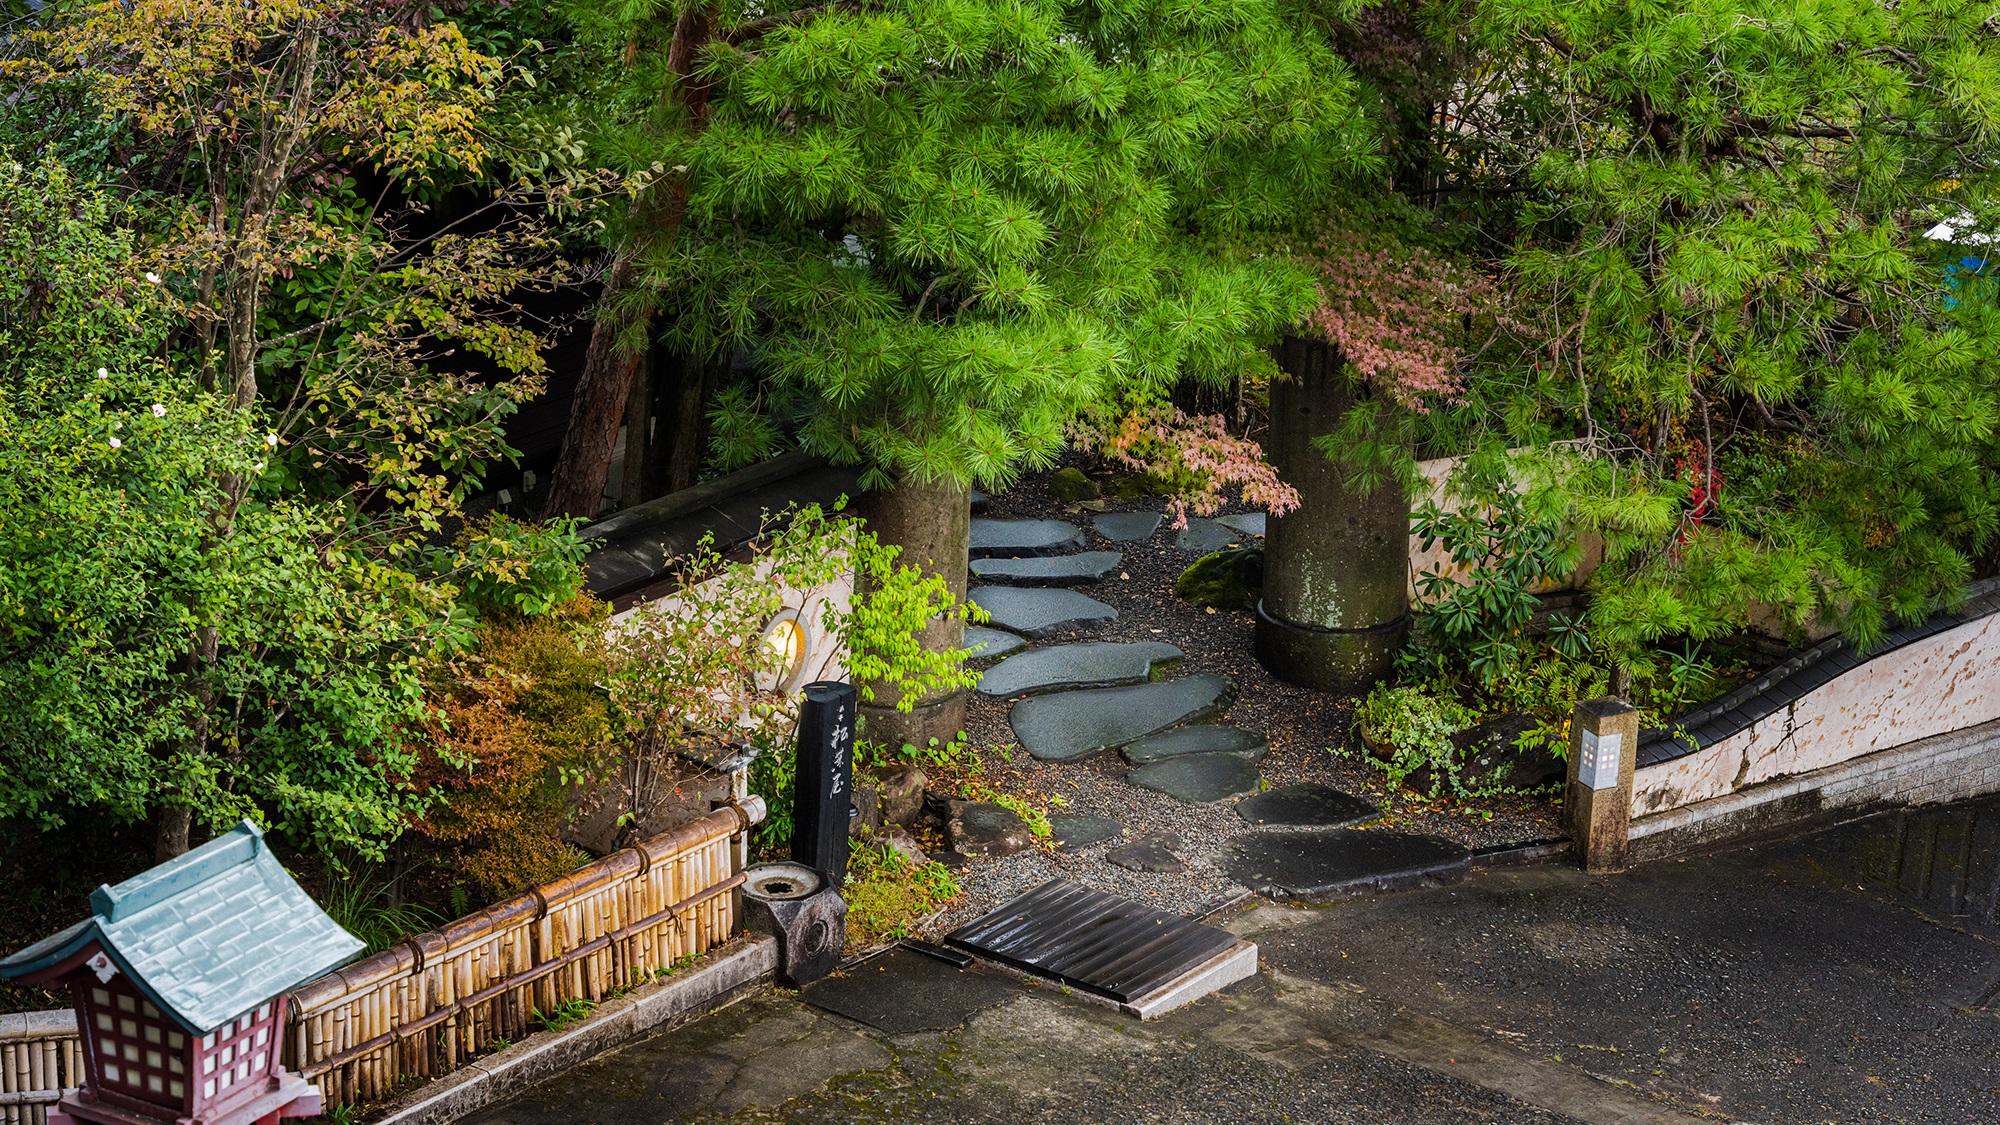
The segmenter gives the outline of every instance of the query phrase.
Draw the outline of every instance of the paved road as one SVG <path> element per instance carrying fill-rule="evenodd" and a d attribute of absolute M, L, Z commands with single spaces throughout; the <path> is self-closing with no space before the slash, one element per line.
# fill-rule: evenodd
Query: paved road
<path fill-rule="evenodd" d="M 1707 1120 L 1765 1124 L 2000 1121 L 2000 929 L 1926 915 L 1857 876 L 1858 861 L 1878 845 L 1869 824 L 1597 878 L 1554 866 L 1483 872 L 1458 885 L 1310 909 L 1251 902 L 1218 920 L 1262 945 L 1261 975 L 1164 1018 L 1141 1024 L 1061 992 L 975 971 L 961 975 L 912 955 L 858 969 L 815 998 L 874 1020 L 874 1027 L 784 994 L 765 996 L 619 1051 L 470 1120 L 486 1125 L 711 1121 L 868 1122 L 1312 1122 L 1650 1125 Z"/>

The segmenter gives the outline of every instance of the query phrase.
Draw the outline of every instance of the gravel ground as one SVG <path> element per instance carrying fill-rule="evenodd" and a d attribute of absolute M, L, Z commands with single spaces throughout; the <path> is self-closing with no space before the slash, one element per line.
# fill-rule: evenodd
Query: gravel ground
<path fill-rule="evenodd" d="M 1082 640 L 1165 640 L 1186 654 L 1171 678 L 1208 671 L 1226 674 L 1238 684 L 1238 698 L 1218 721 L 1265 732 L 1271 745 L 1261 769 L 1271 787 L 1315 780 L 1376 801 L 1389 811 L 1379 828 L 1439 835 L 1473 848 L 1553 838 L 1560 835 L 1555 801 L 1425 802 L 1409 792 L 1389 794 L 1372 766 L 1333 753 L 1349 745 L 1352 701 L 1284 683 L 1267 674 L 1253 657 L 1253 614 L 1247 611 L 1208 611 L 1182 603 L 1173 594 L 1174 579 L 1199 556 L 1175 548 L 1173 531 L 1165 526 L 1146 542 L 1111 543 L 1089 528 L 1094 511 L 1069 509 L 1049 497 L 1045 474 L 1030 476 L 989 503 L 987 518 L 1058 518 L 1085 528 L 1088 548 L 1122 551 L 1123 565 L 1103 582 L 1076 588 L 1120 610 L 1119 620 L 1109 625 L 1034 642 L 1037 648 Z M 937 934 L 998 906 L 1050 877 L 1065 877 L 1179 912 L 1198 913 L 1246 893 L 1215 861 L 1227 839 L 1254 830 L 1236 815 L 1230 802 L 1192 806 L 1125 782 L 1126 764 L 1114 751 L 1077 763 L 1040 763 L 1018 748 L 1006 717 L 1012 702 L 974 694 L 968 709 L 967 731 L 986 754 L 988 781 L 1053 810 L 1107 815 L 1127 826 L 1127 839 L 1158 830 L 1173 835 L 1189 870 L 1175 874 L 1138 873 L 1110 865 L 1101 857 L 1120 840 L 1091 845 L 1073 854 L 1032 851 L 995 860 L 972 860 L 962 872 L 966 896 L 930 928 Z M 1159 511 L 1160 499 L 1106 500 L 1107 511 Z M 1231 504 L 1221 514 L 1250 510 Z"/>

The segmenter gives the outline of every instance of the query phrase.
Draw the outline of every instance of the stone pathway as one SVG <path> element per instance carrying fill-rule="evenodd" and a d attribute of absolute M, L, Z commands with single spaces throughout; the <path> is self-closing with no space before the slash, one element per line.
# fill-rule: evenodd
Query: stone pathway
<path fill-rule="evenodd" d="M 1086 533 L 1063 519 L 972 520 L 971 599 L 991 614 L 988 626 L 966 631 L 982 658 L 1013 654 L 986 669 L 978 690 L 987 696 L 1016 699 L 1007 718 L 1022 747 L 1039 760 L 1068 764 L 1116 749 L 1130 767 L 1123 782 L 1194 806 L 1231 802 L 1245 828 L 1214 859 L 1235 882 L 1273 895 L 1310 900 L 1455 878 L 1466 869 L 1466 850 L 1432 837 L 1353 828 L 1382 816 L 1375 803 L 1319 783 L 1270 789 L 1259 767 L 1270 745 L 1264 732 L 1221 723 L 1237 691 L 1231 678 L 1214 674 L 1173 676 L 1183 652 L 1166 642 L 1073 641 L 1039 646 L 1033 641 L 1110 625 L 1118 611 L 1084 592 L 1116 573 L 1124 555 L 1114 550 L 1086 550 Z M 1073 854 L 1109 840 L 1116 845 L 1094 860 L 1138 872 L 1169 874 L 1186 870 L 1191 853 L 1173 833 L 1136 832 L 1109 816 L 1055 812 L 1049 818 L 1058 853 Z M 1204 556 L 1267 531 L 1263 512 L 1192 520 L 1173 536 L 1176 550 Z M 1098 514 L 1090 525 L 1094 536 L 1114 544 L 1149 541 L 1165 522 L 1156 511 Z"/>

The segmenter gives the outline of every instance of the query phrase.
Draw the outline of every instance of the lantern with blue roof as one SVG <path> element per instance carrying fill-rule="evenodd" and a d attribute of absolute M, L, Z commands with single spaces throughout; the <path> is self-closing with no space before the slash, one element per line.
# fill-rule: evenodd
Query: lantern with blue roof
<path fill-rule="evenodd" d="M 346 963 L 364 946 L 318 908 L 272 855 L 257 827 L 247 820 L 215 840 L 114 886 L 102 886 L 90 896 L 94 916 L 0 960 L 0 977 L 71 990 L 87 1061 L 85 1082 L 48 1114 L 49 1125 L 152 1125 L 245 1125 L 315 1115 L 322 1109 L 316 1088 L 280 1065 L 287 995 L 293 988 Z"/>

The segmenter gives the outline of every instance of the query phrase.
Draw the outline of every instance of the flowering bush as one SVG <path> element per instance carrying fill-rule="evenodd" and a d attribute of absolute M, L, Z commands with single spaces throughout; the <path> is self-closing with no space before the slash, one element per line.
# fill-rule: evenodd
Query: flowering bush
<path fill-rule="evenodd" d="M 1259 443 L 1229 434 L 1220 415 L 1191 416 L 1167 403 L 1132 408 L 1120 417 L 1105 411 L 1090 412 L 1071 425 L 1072 440 L 1080 447 L 1159 482 L 1168 493 L 1168 512 L 1175 528 L 1184 528 L 1189 511 L 1201 516 L 1214 515 L 1223 504 L 1222 489 L 1230 485 L 1240 486 L 1243 503 L 1265 507 L 1271 515 L 1282 515 L 1300 506 L 1298 491 L 1282 481 L 1265 460 Z"/>

